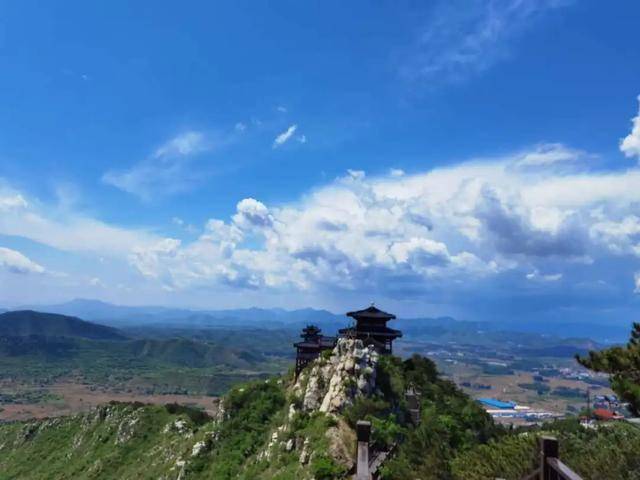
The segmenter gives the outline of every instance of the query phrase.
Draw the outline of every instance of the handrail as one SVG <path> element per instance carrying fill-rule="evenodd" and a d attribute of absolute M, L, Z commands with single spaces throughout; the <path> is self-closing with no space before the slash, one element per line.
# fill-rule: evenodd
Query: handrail
<path fill-rule="evenodd" d="M 533 472 L 522 478 L 521 480 L 535 480 L 539 478 L 539 474 L 540 475 L 542 470 L 539 468 Z"/>
<path fill-rule="evenodd" d="M 553 470 L 559 474 L 562 479 L 567 480 L 582 480 L 582 478 L 557 458 L 548 458 L 547 462 Z"/>
<path fill-rule="evenodd" d="M 537 469 L 520 480 L 582 480 L 582 478 L 571 469 L 559 460 L 559 444 L 556 438 L 548 436 L 542 436 L 540 439 L 540 465 Z"/>

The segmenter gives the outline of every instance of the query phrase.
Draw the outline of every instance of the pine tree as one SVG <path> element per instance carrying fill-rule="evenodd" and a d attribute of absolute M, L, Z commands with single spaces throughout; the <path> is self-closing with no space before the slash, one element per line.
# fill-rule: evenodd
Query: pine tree
<path fill-rule="evenodd" d="M 627 402 L 633 415 L 640 416 L 640 323 L 634 323 L 629 342 L 624 348 L 618 346 L 599 351 L 590 351 L 587 357 L 576 356 L 577 361 L 584 366 L 594 371 L 603 372 L 610 374 L 611 387 L 619 396 L 623 400 Z"/>

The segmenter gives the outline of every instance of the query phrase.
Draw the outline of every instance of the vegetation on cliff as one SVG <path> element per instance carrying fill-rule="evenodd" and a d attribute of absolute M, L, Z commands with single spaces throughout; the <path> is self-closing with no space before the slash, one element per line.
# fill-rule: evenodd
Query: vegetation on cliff
<path fill-rule="evenodd" d="M 326 352 L 295 378 L 292 374 L 235 386 L 224 398 L 214 419 L 193 408 L 170 405 L 164 407 L 135 404 L 109 404 L 84 415 L 33 422 L 0 425 L 0 478 L 51 479 L 74 478 L 118 479 L 122 478 L 187 479 L 309 479 L 323 480 L 345 478 L 353 473 L 356 450 L 355 425 L 359 419 L 372 421 L 372 453 L 392 452 L 378 472 L 383 479 L 476 480 L 494 478 L 518 479 L 536 467 L 536 436 L 549 431 L 560 437 L 562 459 L 587 479 L 604 478 L 627 479 L 638 478 L 640 463 L 635 453 L 640 449 L 640 429 L 623 423 L 589 430 L 574 422 L 557 422 L 538 431 L 509 432 L 495 424 L 483 409 L 451 382 L 440 377 L 433 362 L 417 355 L 405 360 L 392 356 L 381 356 L 358 340 L 341 339 L 333 352 Z M 419 422 L 409 402 L 408 392 L 416 392 L 419 406 Z"/>
<path fill-rule="evenodd" d="M 452 463 L 452 475 L 457 480 L 482 480 L 498 478 L 509 480 L 519 480 L 537 468 L 538 462 L 538 437 L 544 434 L 555 436 L 559 441 L 561 460 L 585 480 L 634 480 L 640 478 L 640 458 L 637 453 L 640 449 L 640 428 L 623 422 L 613 423 L 594 428 L 583 428 L 576 418 L 549 424 L 537 430 L 507 435 L 501 437 L 486 444 L 479 445 L 457 456 Z"/>

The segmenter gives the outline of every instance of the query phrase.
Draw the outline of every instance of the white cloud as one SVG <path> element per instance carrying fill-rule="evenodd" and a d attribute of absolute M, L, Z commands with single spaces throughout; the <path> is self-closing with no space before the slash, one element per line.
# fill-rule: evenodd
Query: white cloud
<path fill-rule="evenodd" d="M 111 225 L 80 213 L 60 209 L 53 205 L 42 205 L 37 200 L 27 201 L 25 195 L 7 186 L 0 186 L 0 205 L 11 206 L 5 209 L 0 217 L 0 234 L 21 237 L 64 251 L 75 252 L 90 252 L 113 257 L 125 257 L 134 248 L 153 244 L 157 240 L 157 236 L 142 229 L 129 229 Z"/>
<path fill-rule="evenodd" d="M 562 273 L 548 274 L 542 274 L 537 270 L 535 270 L 525 275 L 528 280 L 540 281 L 545 282 L 556 282 L 562 279 L 563 275 Z"/>
<path fill-rule="evenodd" d="M 447 0 L 438 2 L 432 11 L 430 20 L 422 29 L 418 44 L 404 68 L 402 73 L 412 79 L 421 79 L 430 83 L 446 81 L 460 81 L 475 73 L 482 72 L 510 55 L 512 43 L 540 17 L 546 12 L 570 3 L 562 0 L 492 0 L 477 2 L 469 2 L 460 0 L 452 1 Z"/>
<path fill-rule="evenodd" d="M 366 175 L 365 171 L 362 170 L 348 169 L 347 172 L 350 178 L 354 180 L 360 180 L 364 179 Z"/>
<path fill-rule="evenodd" d="M 276 110 L 281 113 L 287 113 L 288 110 L 287 109 L 285 106 L 280 105 L 276 107 Z"/>
<path fill-rule="evenodd" d="M 389 171 L 390 176 L 395 177 L 400 177 L 405 175 L 405 173 L 402 169 L 392 168 Z"/>
<path fill-rule="evenodd" d="M 89 285 L 95 287 L 106 288 L 106 286 L 99 277 L 93 277 L 89 279 Z"/>
<path fill-rule="evenodd" d="M 245 198 L 237 204 L 237 212 L 233 217 L 234 223 L 240 227 L 245 229 L 271 227 L 273 219 L 269 212 L 268 208 L 262 203 L 252 198 Z"/>
<path fill-rule="evenodd" d="M 528 151 L 523 153 L 520 160 L 516 164 L 522 167 L 538 167 L 575 161 L 587 155 L 579 150 L 569 148 L 559 143 L 540 144 L 532 151 Z"/>
<path fill-rule="evenodd" d="M 640 108 L 638 115 L 632 119 L 632 129 L 628 136 L 623 139 L 620 144 L 620 150 L 628 157 L 637 157 L 640 161 Z M 638 96 L 638 100 L 640 103 L 640 96 Z"/>
<path fill-rule="evenodd" d="M 45 268 L 30 259 L 18 251 L 3 247 L 0 247 L 0 268 L 16 274 L 41 274 L 45 272 Z"/>
<path fill-rule="evenodd" d="M 4 197 L 0 197 L 0 211 L 8 211 L 22 209 L 27 208 L 28 204 L 22 195 L 17 193 L 15 194 L 8 194 Z"/>
<path fill-rule="evenodd" d="M 177 136 L 171 139 L 156 150 L 153 156 L 158 159 L 171 156 L 185 156 L 200 152 L 207 149 L 207 145 L 204 134 L 202 132 L 194 131 L 188 131 Z"/>
<path fill-rule="evenodd" d="M 634 275 L 634 293 L 640 293 L 640 272 L 636 272 Z"/>
<path fill-rule="evenodd" d="M 345 176 L 307 192 L 296 201 L 280 205 L 266 204 L 255 198 L 240 198 L 230 219 L 210 218 L 198 238 L 192 241 L 162 237 L 143 229 L 121 228 L 77 212 L 49 205 L 0 183 L 0 234 L 22 237 L 69 252 L 106 259 L 101 269 L 116 263 L 140 274 L 145 280 L 131 282 L 131 277 L 105 278 L 108 285 L 126 284 L 135 290 L 140 284 L 177 296 L 184 292 L 222 291 L 244 296 L 249 291 L 324 298 L 377 296 L 421 302 L 425 301 L 463 303 L 485 295 L 487 301 L 498 301 L 500 294 L 519 299 L 536 292 L 570 303 L 578 294 L 598 302 L 598 292 L 611 292 L 608 307 L 620 300 L 623 291 L 631 295 L 629 280 L 632 276 L 640 293 L 640 166 L 609 171 L 593 170 L 587 162 L 592 156 L 560 144 L 543 144 L 502 157 L 476 159 L 423 172 L 399 175 L 395 170 L 381 176 L 367 176 L 363 170 L 348 170 Z M 4 251 L 4 256 L 28 269 L 29 261 Z M 95 274 L 83 274 L 85 287 Z M 175 225 L 186 223 L 174 218 Z"/>
<path fill-rule="evenodd" d="M 578 165 L 570 171 L 560 168 L 565 159 L 539 161 L 540 148 L 495 159 L 478 160 L 414 175 L 367 177 L 363 171 L 348 171 L 348 175 L 310 193 L 296 203 L 273 207 L 251 198 L 240 201 L 231 220 L 210 219 L 205 233 L 195 242 L 148 249 L 140 271 L 175 288 L 211 285 L 229 285 L 253 289 L 382 291 L 417 292 L 443 285 L 481 284 L 485 279 L 518 270 L 524 280 L 555 284 L 576 268 L 610 257 L 625 255 L 640 259 L 640 222 L 632 214 L 640 198 L 640 171 L 596 173 Z M 524 159 L 535 159 L 536 169 L 518 168 Z"/>
<path fill-rule="evenodd" d="M 279 134 L 275 139 L 273 145 L 273 149 L 277 148 L 287 142 L 294 134 L 298 128 L 296 124 L 290 126 L 287 130 Z"/>
<path fill-rule="evenodd" d="M 247 128 L 246 124 L 245 124 L 241 122 L 237 122 L 234 127 L 234 130 L 237 132 L 244 132 Z"/>
<path fill-rule="evenodd" d="M 121 171 L 112 170 L 105 173 L 102 178 L 103 182 L 148 201 L 158 196 L 172 195 L 188 191 L 194 187 L 202 179 L 202 174 L 194 169 L 191 160 L 196 155 L 212 149 L 214 145 L 205 136 L 202 132 L 194 131 L 188 131 L 171 139 L 156 149 L 150 157 L 140 162 L 127 170 Z"/>
<path fill-rule="evenodd" d="M 297 137 L 297 141 L 302 144 L 303 144 L 307 143 L 307 139 L 306 135 L 301 135 Z"/>

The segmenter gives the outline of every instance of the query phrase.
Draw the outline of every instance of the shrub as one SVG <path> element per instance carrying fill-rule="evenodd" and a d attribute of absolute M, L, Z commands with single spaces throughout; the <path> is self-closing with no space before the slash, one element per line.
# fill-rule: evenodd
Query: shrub
<path fill-rule="evenodd" d="M 353 404 L 344 409 L 343 415 L 349 425 L 353 428 L 355 428 L 358 420 L 371 419 L 371 417 L 377 417 L 384 418 L 388 416 L 391 410 L 389 403 L 382 399 L 378 398 L 362 397 L 357 397 Z"/>
<path fill-rule="evenodd" d="M 189 417 L 191 421 L 197 425 L 202 425 L 208 422 L 212 419 L 205 411 L 201 409 L 196 407 L 183 405 L 175 403 L 164 404 L 168 413 L 178 415 L 183 414 Z"/>
<path fill-rule="evenodd" d="M 338 478 L 346 473 L 346 469 L 338 464 L 329 456 L 322 454 L 314 457 L 311 462 L 311 468 L 313 475 L 316 480 L 330 480 Z"/>

